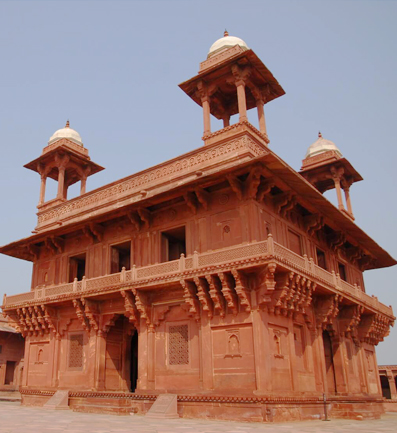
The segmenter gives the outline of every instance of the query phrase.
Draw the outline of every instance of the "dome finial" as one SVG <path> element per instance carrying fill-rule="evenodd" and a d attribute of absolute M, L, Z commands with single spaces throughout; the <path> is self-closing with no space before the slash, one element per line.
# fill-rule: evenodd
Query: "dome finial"
<path fill-rule="evenodd" d="M 69 120 L 67 120 L 65 127 L 65 128 L 69 128 L 70 126 Z"/>
<path fill-rule="evenodd" d="M 318 135 L 319 136 L 317 137 L 322 138 L 322 134 L 319 130 Z"/>
<path fill-rule="evenodd" d="M 230 36 L 229 35 L 229 34 L 226 28 L 224 32 L 224 37 Z"/>

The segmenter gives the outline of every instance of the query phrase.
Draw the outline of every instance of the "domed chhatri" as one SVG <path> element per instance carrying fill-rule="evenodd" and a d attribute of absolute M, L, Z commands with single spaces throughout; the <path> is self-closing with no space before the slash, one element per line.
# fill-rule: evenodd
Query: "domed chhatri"
<path fill-rule="evenodd" d="M 319 132 L 318 137 L 318 138 L 308 149 L 305 156 L 305 159 L 308 158 L 330 151 L 335 151 L 339 157 L 342 157 L 342 154 L 336 145 L 331 141 L 326 139 L 322 136 L 321 132 Z"/>
<path fill-rule="evenodd" d="M 245 42 L 241 39 L 237 37 L 233 36 L 229 36 L 229 33 L 225 29 L 224 36 L 213 43 L 209 50 L 207 57 L 208 58 L 222 50 L 222 49 L 234 47 L 236 45 L 238 45 L 244 49 L 249 49 L 249 48 Z"/>
<path fill-rule="evenodd" d="M 79 145 L 83 146 L 82 140 L 80 134 L 76 131 L 74 129 L 70 128 L 69 119 L 66 123 L 65 127 L 56 131 L 50 138 L 48 144 L 49 145 L 63 138 L 65 138 Z"/>

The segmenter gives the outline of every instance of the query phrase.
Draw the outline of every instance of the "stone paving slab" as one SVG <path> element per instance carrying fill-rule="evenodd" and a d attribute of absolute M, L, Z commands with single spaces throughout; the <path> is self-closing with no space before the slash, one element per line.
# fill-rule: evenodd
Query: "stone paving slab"
<path fill-rule="evenodd" d="M 149 419 L 142 416 L 120 416 L 104 414 L 90 414 L 68 411 L 46 410 L 42 408 L 20 406 L 20 404 L 12 402 L 0 402 L 0 433 L 56 433 L 60 432 L 75 433 L 344 433 L 358 431 L 362 433 L 397 433 L 397 413 L 386 413 L 381 420 L 355 421 L 350 420 L 312 421 L 281 423 L 246 423 L 191 419 L 168 419 L 163 420 Z"/>

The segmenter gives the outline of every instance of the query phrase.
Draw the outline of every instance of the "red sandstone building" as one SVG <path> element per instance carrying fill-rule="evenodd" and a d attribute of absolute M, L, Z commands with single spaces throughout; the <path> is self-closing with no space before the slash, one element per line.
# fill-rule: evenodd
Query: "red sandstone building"
<path fill-rule="evenodd" d="M 34 235 L 0 248 L 1 253 L 33 262 L 32 288 L 26 293 L 3 298 L 3 312 L 26 339 L 25 366 L 21 391 L 24 404 L 44 404 L 57 389 L 69 390 L 69 406 L 78 410 L 104 410 L 105 406 L 119 412 L 146 412 L 159 393 L 178 393 L 178 410 L 181 416 L 212 417 L 266 421 L 321 416 L 324 393 L 330 404 L 331 416 L 378 416 L 383 411 L 375 348 L 385 337 L 394 321 L 393 310 L 365 293 L 362 271 L 395 265 L 396 261 L 355 224 L 349 193 L 352 184 L 363 179 L 335 145 L 321 136 L 309 147 L 300 172 L 294 171 L 269 148 L 263 105 L 285 94 L 278 81 L 243 40 L 226 35 L 213 44 L 197 75 L 179 86 L 203 109 L 205 145 L 174 159 L 87 193 L 86 178 L 102 169 L 90 159 L 78 133 L 68 125 L 53 135 L 40 156 L 25 166 L 42 176 L 37 226 Z M 46 202 L 45 191 L 47 177 L 58 180 L 57 198 Z M 68 186 L 81 181 L 81 196 L 67 200 Z M 339 207 L 330 203 L 322 194 L 335 187 Z M 258 129 L 248 122 L 247 110 L 254 108 L 258 114 Z M 211 115 L 224 121 L 222 130 L 211 131 Z M 238 113 L 239 121 L 230 125 L 230 116 Z"/>

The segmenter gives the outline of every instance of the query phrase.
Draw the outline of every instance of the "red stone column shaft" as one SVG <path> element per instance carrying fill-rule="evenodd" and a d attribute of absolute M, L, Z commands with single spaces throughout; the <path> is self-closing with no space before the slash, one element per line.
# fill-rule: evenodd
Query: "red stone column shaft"
<path fill-rule="evenodd" d="M 81 180 L 80 196 L 81 195 L 82 195 L 86 193 L 86 184 L 87 178 L 85 175 Z"/>
<path fill-rule="evenodd" d="M 223 126 L 224 128 L 230 126 L 230 116 L 226 115 L 223 118 Z"/>
<path fill-rule="evenodd" d="M 57 197 L 58 199 L 62 199 L 64 198 L 65 180 L 65 167 L 61 166 L 60 168 L 59 166 L 58 181 L 58 188 Z"/>
<path fill-rule="evenodd" d="M 263 134 L 267 134 L 265 117 L 264 108 L 264 104 L 262 100 L 257 100 L 258 122 L 259 120 L 259 129 Z"/>
<path fill-rule="evenodd" d="M 40 192 L 39 205 L 42 205 L 45 201 L 46 182 L 47 176 L 43 175 L 42 175 L 41 176 L 41 181 Z"/>
<path fill-rule="evenodd" d="M 237 92 L 238 103 L 239 115 L 239 121 L 241 122 L 246 121 L 248 120 L 247 115 L 246 101 L 245 88 L 245 83 L 241 80 L 236 82 Z"/>
<path fill-rule="evenodd" d="M 210 134 L 211 132 L 210 110 L 210 103 L 209 98 L 210 97 L 206 96 L 202 98 L 203 113 L 204 129 L 204 136 Z"/>
<path fill-rule="evenodd" d="M 345 196 L 347 207 L 347 209 L 350 214 L 353 215 L 352 209 L 350 196 L 349 191 L 349 187 L 345 188 L 344 189 Z"/>
<path fill-rule="evenodd" d="M 335 177 L 334 176 L 334 180 L 337 196 L 338 204 L 338 208 L 341 210 L 345 209 L 344 208 L 341 191 L 340 179 Z"/>

